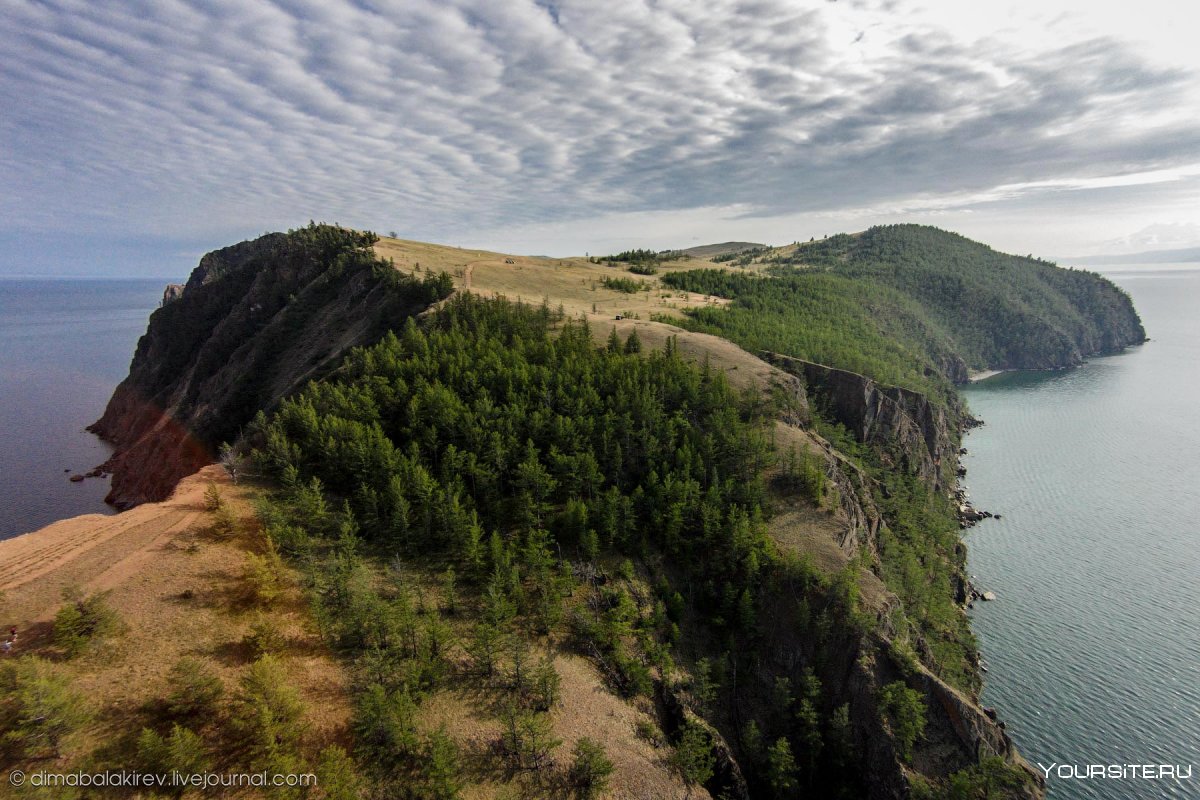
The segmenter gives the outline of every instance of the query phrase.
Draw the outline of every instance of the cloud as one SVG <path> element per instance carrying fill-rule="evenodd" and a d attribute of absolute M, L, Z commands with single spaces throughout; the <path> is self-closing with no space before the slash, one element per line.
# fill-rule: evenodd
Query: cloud
<path fill-rule="evenodd" d="M 956 38 L 898 2 L 796 3 L 789 0 L 612 0 L 608 3 L 469 0 L 260 1 L 0 0 L 0 186 L 0 217 L 14 229 L 112 231 L 197 237 L 299 224 L 312 217 L 433 238 L 629 213 L 727 207 L 750 218 L 882 205 L 939 207 L 1179 169 L 1200 162 L 1200 127 L 1187 113 L 1192 74 L 1151 64 L 1118 40 L 1098 37 L 1030 49 L 999 38 Z"/>

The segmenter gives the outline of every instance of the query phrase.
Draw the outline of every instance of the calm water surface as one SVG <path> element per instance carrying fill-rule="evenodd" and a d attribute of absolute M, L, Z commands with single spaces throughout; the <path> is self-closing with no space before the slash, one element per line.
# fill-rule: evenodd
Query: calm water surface
<path fill-rule="evenodd" d="M 970 567 L 979 587 L 997 592 L 998 603 L 977 603 L 972 617 L 987 666 L 985 702 L 997 706 L 1018 746 L 1031 762 L 1070 764 L 1180 764 L 1194 767 L 1191 781 L 1128 779 L 1048 779 L 1050 798 L 1200 798 L 1200 271 L 1110 272 L 1109 277 L 1130 292 L 1153 341 L 1121 355 L 1096 359 L 1079 369 L 1055 373 L 1011 373 L 984 381 L 965 390 L 971 409 L 988 423 L 967 437 L 967 484 L 975 503 L 1004 517 L 984 522 L 968 535 Z"/>
<path fill-rule="evenodd" d="M 91 479 L 71 484 L 64 470 L 83 473 L 105 461 L 110 450 L 83 429 L 100 416 L 115 385 L 126 375 L 138 339 L 145 331 L 149 314 L 158 306 L 166 280 L 30 280 L 0 279 L 0 540 L 33 530 L 56 520 L 85 513 L 112 513 L 102 500 L 109 488 L 107 479 Z"/>

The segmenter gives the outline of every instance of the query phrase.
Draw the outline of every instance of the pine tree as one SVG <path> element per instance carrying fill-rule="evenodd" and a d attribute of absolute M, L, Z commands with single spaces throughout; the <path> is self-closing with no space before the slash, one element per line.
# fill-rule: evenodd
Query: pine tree
<path fill-rule="evenodd" d="M 504 634 L 493 624 L 483 621 L 476 625 L 467 646 L 467 651 L 472 661 L 474 669 L 490 679 L 495 673 L 498 660 L 506 645 Z"/>
<path fill-rule="evenodd" d="M 611 328 L 606 345 L 607 351 L 611 354 L 619 354 L 622 350 L 622 345 L 615 326 Z"/>
<path fill-rule="evenodd" d="M 444 729 L 439 729 L 429 735 L 424 751 L 423 770 L 427 792 L 426 796 L 433 800 L 454 800 L 458 797 L 462 787 L 462 779 L 458 746 L 447 734 Z"/>
<path fill-rule="evenodd" d="M 684 725 L 681 735 L 670 758 L 670 763 L 676 768 L 687 785 L 689 797 L 691 786 L 702 785 L 712 777 L 715 766 L 715 759 L 712 752 L 710 739 L 706 731 L 697 723 L 689 722 Z"/>
<path fill-rule="evenodd" d="M 571 782 L 575 788 L 578 796 L 582 800 L 591 800 L 603 794 L 608 785 L 609 779 L 614 770 L 614 765 L 607 757 L 603 747 L 586 737 L 582 737 L 577 742 L 573 750 L 573 756 L 569 772 Z"/>
<path fill-rule="evenodd" d="M 533 706 L 535 710 L 545 712 L 550 710 L 559 702 L 561 694 L 561 679 L 555 667 L 552 656 L 546 656 L 536 665 L 532 671 L 530 680 L 533 700 Z"/>
<path fill-rule="evenodd" d="M 174 665 L 168 675 L 169 692 L 166 698 L 166 711 L 172 717 L 179 720 L 196 720 L 202 723 L 216 715 L 218 704 L 224 692 L 224 686 L 219 678 L 202 662 L 193 658 L 184 658 Z"/>
<path fill-rule="evenodd" d="M 37 657 L 31 656 L 19 660 L 11 670 L 10 713 L 3 739 L 5 743 L 19 747 L 27 757 L 36 757 L 48 754 L 53 757 L 59 757 L 62 743 L 91 719 L 91 713 L 83 697 L 72 690 L 67 678 L 51 664 Z"/>
<path fill-rule="evenodd" d="M 315 772 L 321 797 L 325 800 L 361 800 L 365 784 L 358 775 L 356 766 L 352 758 L 340 747 L 332 745 L 322 750 L 317 761 Z"/>
<path fill-rule="evenodd" d="M 775 796 L 781 798 L 792 798 L 797 787 L 795 776 L 796 772 L 795 761 L 789 744 L 786 738 L 780 737 L 769 749 L 767 755 L 767 779 Z"/>

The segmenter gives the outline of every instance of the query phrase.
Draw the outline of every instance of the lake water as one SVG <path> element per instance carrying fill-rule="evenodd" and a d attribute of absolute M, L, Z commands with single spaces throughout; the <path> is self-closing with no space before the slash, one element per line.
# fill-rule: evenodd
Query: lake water
<path fill-rule="evenodd" d="M 1153 341 L 1116 356 L 1095 359 L 1081 368 L 1055 373 L 1010 373 L 986 380 L 964 391 L 973 412 L 988 424 L 967 436 L 966 483 L 978 507 L 1003 514 L 1002 520 L 987 520 L 968 534 L 970 570 L 980 588 L 997 592 L 997 603 L 976 603 L 972 616 L 986 665 L 984 701 L 997 707 L 1019 749 L 1030 761 L 1044 765 L 1141 764 L 1191 765 L 1192 779 L 1048 777 L 1050 798 L 1200 798 L 1200 270 L 1141 270 L 1106 274 L 1131 294 Z"/>
<path fill-rule="evenodd" d="M 158 305 L 166 280 L 34 280 L 0 279 L 0 532 L 0 540 L 33 530 L 56 520 L 85 513 L 112 513 L 102 501 L 108 490 L 108 479 L 88 479 L 80 483 L 69 483 L 70 473 L 84 473 L 106 460 L 110 450 L 83 428 L 100 417 L 114 388 L 127 373 L 138 338 L 145 332 L 148 316 Z"/>

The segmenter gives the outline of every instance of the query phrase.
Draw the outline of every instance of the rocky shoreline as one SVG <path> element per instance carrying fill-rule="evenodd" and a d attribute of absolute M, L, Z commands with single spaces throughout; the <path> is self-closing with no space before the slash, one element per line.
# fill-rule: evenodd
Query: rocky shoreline
<path fill-rule="evenodd" d="M 970 500 L 969 489 L 966 485 L 961 483 L 961 479 L 966 476 L 967 470 L 959 461 L 956 470 L 956 475 L 959 480 L 950 492 L 950 496 L 957 506 L 956 512 L 960 529 L 965 530 L 973 527 L 983 520 L 991 518 L 1002 519 L 1002 515 L 977 508 Z M 958 595 L 959 603 L 966 609 L 972 609 L 975 601 L 989 602 L 998 599 L 993 591 L 982 590 L 974 583 L 975 577 L 973 575 L 961 582 Z M 967 415 L 962 422 L 962 434 L 985 424 L 982 419 Z M 969 453 L 966 447 L 960 447 L 956 453 L 959 458 Z M 981 663 L 980 668 L 982 672 L 988 671 Z M 991 374 L 998 374 L 1002 371 L 995 371 Z"/>

